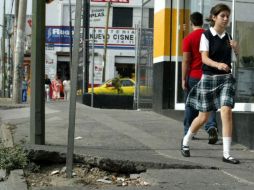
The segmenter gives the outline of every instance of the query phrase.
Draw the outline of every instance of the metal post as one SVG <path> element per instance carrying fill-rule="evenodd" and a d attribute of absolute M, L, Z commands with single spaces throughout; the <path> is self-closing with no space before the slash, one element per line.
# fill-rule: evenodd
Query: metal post
<path fill-rule="evenodd" d="M 33 0 L 32 15 L 33 24 L 32 25 L 32 55 L 31 60 L 32 58 L 31 67 L 32 71 L 31 86 L 31 92 L 30 115 L 30 143 L 35 144 L 45 144 L 45 87 L 44 83 L 45 73 L 45 1 Z"/>
<path fill-rule="evenodd" d="M 67 172 L 67 177 L 70 178 L 72 177 L 73 161 L 74 145 L 75 125 L 76 105 L 76 101 L 77 81 L 77 74 L 79 58 L 79 49 L 81 21 L 82 1 L 83 0 L 76 0 L 75 22 L 74 33 L 74 42 L 73 47 L 71 71 L 71 91 L 70 95 L 69 114 L 69 122 L 68 135 L 67 156 L 66 160 Z"/>
<path fill-rule="evenodd" d="M 71 68 L 72 54 L 72 47 L 73 43 L 72 28 L 72 9 L 71 0 L 69 0 L 69 25 L 70 39 L 70 66 Z"/>
<path fill-rule="evenodd" d="M 89 30 L 90 26 L 89 28 L 90 8 L 90 0 L 83 0 L 83 93 L 88 92 L 89 80 Z"/>
<path fill-rule="evenodd" d="M 231 32 L 232 39 L 235 39 L 235 0 L 233 0 L 232 3 L 232 23 L 231 21 L 232 25 Z M 235 77 L 236 75 L 236 64 L 237 58 L 233 50 L 232 51 L 231 55 L 232 69 L 232 73 Z"/>
<path fill-rule="evenodd" d="M 144 4 L 144 0 L 142 0 L 141 8 L 141 12 L 140 27 L 138 38 L 138 55 L 137 70 L 136 69 L 137 75 L 135 76 L 137 76 L 136 80 L 137 98 L 137 109 L 139 109 L 140 103 L 140 63 L 141 59 L 142 39 L 143 21 L 143 14 Z M 146 4 L 148 2 L 147 0 Z"/>
<path fill-rule="evenodd" d="M 133 108 L 136 109 L 137 109 L 137 89 L 138 87 L 136 82 L 138 77 L 138 59 L 139 43 L 139 26 L 137 25 L 135 25 L 135 38 L 136 36 L 135 41 L 135 86 L 134 97 L 134 101 Z"/>
<path fill-rule="evenodd" d="M 95 28 L 93 28 L 93 33 L 92 48 L 92 76 L 91 87 L 92 91 L 91 96 L 91 107 L 95 106 L 94 105 L 94 54 L 95 48 L 94 50 L 95 46 L 95 38 L 94 40 L 95 34 Z"/>
<path fill-rule="evenodd" d="M 175 81 L 178 81 L 178 77 L 179 75 L 178 71 L 179 59 L 179 40 L 180 24 L 180 1 L 177 1 L 176 10 L 177 8 L 176 12 L 177 10 L 176 15 L 177 13 L 176 20 L 177 25 L 176 30 L 176 68 L 175 77 Z M 176 106 L 177 100 L 177 96 L 178 90 L 177 92 L 178 87 L 178 83 L 176 83 L 175 88 L 175 95 L 174 102 Z M 185 12 L 185 9 L 184 10 Z"/>
<path fill-rule="evenodd" d="M 5 18 L 5 11 L 6 7 L 5 5 L 6 1 L 4 0 L 3 5 L 3 19 L 2 34 L 2 97 L 5 97 L 5 82 L 6 76 L 5 61 L 5 37 L 6 29 L 5 25 L 6 27 Z"/>
<path fill-rule="evenodd" d="M 137 103 L 136 107 L 138 111 L 139 108 L 140 102 L 140 69 L 141 53 L 141 47 L 142 49 L 141 43 L 142 33 L 141 35 L 142 31 L 142 24 L 141 24 L 139 29 L 138 30 L 138 57 L 137 68 L 136 73 L 137 71 L 136 77 L 137 75 L 136 81 L 136 85 L 137 95 L 136 93 L 137 99 Z"/>
<path fill-rule="evenodd" d="M 107 10 L 106 23 L 105 27 L 104 40 L 104 47 L 103 62 L 104 63 L 103 70 L 103 79 L 102 79 L 104 83 L 106 76 L 105 78 L 106 68 L 106 64 L 107 50 L 108 32 L 109 19 L 110 11 L 110 4 L 111 6 L 110 2 L 107 2 Z"/>

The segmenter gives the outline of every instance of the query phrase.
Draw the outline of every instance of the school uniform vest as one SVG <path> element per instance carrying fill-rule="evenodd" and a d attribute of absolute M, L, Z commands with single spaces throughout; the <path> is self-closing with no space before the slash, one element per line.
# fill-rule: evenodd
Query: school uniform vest
<path fill-rule="evenodd" d="M 206 30 L 204 33 L 205 36 L 209 42 L 209 58 L 213 60 L 214 61 L 227 64 L 231 69 L 231 48 L 229 40 L 231 37 L 227 32 L 225 35 L 222 39 L 217 35 L 213 36 L 210 30 Z M 202 65 L 203 74 L 212 75 L 226 74 L 231 73 L 231 71 L 227 72 L 222 70 L 218 70 L 217 68 L 211 67 L 205 64 Z"/>

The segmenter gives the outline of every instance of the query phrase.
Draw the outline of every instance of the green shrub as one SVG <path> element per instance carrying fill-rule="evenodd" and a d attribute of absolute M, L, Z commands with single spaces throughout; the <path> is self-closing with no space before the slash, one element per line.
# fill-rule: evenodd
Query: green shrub
<path fill-rule="evenodd" d="M 28 161 L 27 155 L 22 147 L 15 145 L 17 146 L 11 147 L 3 147 L 1 144 L 0 147 L 0 168 L 2 169 L 6 169 L 8 173 L 10 170 L 17 169 L 22 169 L 27 165 Z"/>

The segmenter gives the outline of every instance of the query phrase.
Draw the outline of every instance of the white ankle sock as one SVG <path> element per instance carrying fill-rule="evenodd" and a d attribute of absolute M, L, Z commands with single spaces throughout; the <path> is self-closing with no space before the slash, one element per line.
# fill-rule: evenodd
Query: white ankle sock
<path fill-rule="evenodd" d="M 184 147 L 185 146 L 189 146 L 189 142 L 195 134 L 196 133 L 192 133 L 190 130 L 190 128 L 185 136 L 184 135 L 183 142 Z"/>
<path fill-rule="evenodd" d="M 223 137 L 223 155 L 226 159 L 227 158 L 230 156 L 230 151 L 231 147 L 232 137 Z"/>

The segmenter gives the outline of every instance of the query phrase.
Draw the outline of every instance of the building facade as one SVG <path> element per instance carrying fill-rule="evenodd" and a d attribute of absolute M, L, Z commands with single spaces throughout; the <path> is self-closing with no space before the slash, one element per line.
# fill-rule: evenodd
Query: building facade
<path fill-rule="evenodd" d="M 135 52 L 137 30 L 135 29 L 140 26 L 141 18 L 141 4 L 142 0 L 130 0 L 111 3 L 109 7 L 107 3 L 102 1 L 91 0 L 90 7 L 90 32 L 89 36 L 90 52 L 89 83 L 91 83 L 92 77 L 92 61 L 94 66 L 94 84 L 99 85 L 105 80 L 118 76 L 131 78 L 135 75 L 136 51 Z M 70 53 L 70 5 L 68 0 L 56 0 L 46 6 L 46 11 L 46 68 L 45 73 L 52 79 L 57 73 L 63 81 L 70 72 Z M 143 27 L 152 29 L 154 12 L 153 7 L 154 3 L 151 0 L 143 11 L 144 24 Z M 75 1 L 71 0 L 71 10 L 72 26 L 74 26 L 75 10 Z M 105 47 L 105 37 L 106 33 L 105 29 L 108 18 L 107 42 Z M 92 53 L 94 53 L 94 62 L 92 59 Z M 82 71 L 82 62 L 80 66 Z"/>

